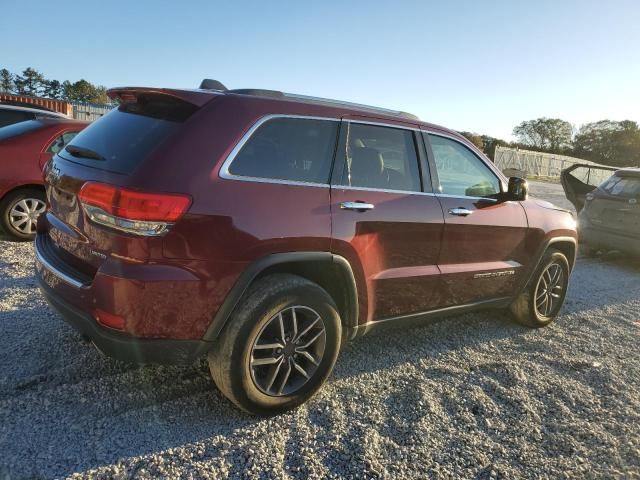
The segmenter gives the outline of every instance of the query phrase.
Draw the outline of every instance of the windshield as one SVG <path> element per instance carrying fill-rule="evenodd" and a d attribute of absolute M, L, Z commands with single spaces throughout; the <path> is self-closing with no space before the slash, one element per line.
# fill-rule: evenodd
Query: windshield
<path fill-rule="evenodd" d="M 42 123 L 36 120 L 30 120 L 17 123 L 0 128 L 0 141 L 6 140 L 29 132 L 34 131 L 42 127 L 43 125 Z"/>

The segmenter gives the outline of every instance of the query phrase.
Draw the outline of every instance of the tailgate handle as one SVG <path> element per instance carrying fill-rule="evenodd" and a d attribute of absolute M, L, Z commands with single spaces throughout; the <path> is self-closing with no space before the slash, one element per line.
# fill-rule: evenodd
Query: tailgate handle
<path fill-rule="evenodd" d="M 472 214 L 473 213 L 472 211 L 465 208 L 459 207 L 457 208 L 452 208 L 448 210 L 449 214 L 457 216 L 461 216 L 465 217 Z"/>
<path fill-rule="evenodd" d="M 340 208 L 346 210 L 350 210 L 360 212 L 365 212 L 374 208 L 374 205 L 372 204 L 359 201 L 349 201 L 340 203 Z"/>

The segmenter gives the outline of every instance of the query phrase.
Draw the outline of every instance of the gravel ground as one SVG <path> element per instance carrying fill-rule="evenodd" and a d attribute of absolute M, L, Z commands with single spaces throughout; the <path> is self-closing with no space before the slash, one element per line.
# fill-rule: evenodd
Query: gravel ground
<path fill-rule="evenodd" d="M 423 328 L 365 338 L 345 347 L 331 380 L 315 399 L 293 412 L 270 419 L 250 418 L 231 406 L 213 386 L 204 361 L 188 367 L 134 366 L 104 358 L 44 305 L 32 275 L 32 245 L 0 241 L 0 478 L 96 477 L 101 478 L 324 478 L 328 477 L 541 478 L 640 478 L 640 358 L 637 351 L 640 334 L 640 264 L 613 257 L 579 260 L 563 313 L 551 327 L 534 331 L 512 324 L 505 313 L 469 314 L 430 324 Z"/>

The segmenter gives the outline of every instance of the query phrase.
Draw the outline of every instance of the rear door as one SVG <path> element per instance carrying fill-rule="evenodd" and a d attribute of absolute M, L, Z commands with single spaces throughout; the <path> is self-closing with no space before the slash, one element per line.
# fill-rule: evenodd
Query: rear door
<path fill-rule="evenodd" d="M 440 274 L 437 263 L 443 226 L 443 216 L 439 201 L 432 193 L 424 147 L 418 131 L 410 126 L 390 125 L 351 119 L 343 121 L 331 188 L 332 228 L 333 232 L 332 251 L 347 258 L 353 267 L 359 284 L 367 287 L 359 289 L 360 308 L 368 321 L 378 321 L 425 311 L 433 308 L 438 303 L 437 294 Z"/>
<path fill-rule="evenodd" d="M 453 137 L 431 133 L 424 137 L 430 148 L 436 193 L 442 205 L 444 216 L 444 231 L 438 264 L 442 274 L 442 306 L 460 305 L 512 295 L 528 258 L 525 249 L 525 240 L 528 224 L 524 208 L 517 202 L 498 202 L 497 198 L 502 189 L 502 180 L 484 160 L 467 146 Z"/>

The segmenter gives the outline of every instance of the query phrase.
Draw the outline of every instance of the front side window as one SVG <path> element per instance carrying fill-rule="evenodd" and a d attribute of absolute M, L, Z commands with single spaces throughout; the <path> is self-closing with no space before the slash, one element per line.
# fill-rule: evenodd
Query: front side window
<path fill-rule="evenodd" d="M 444 194 L 458 196 L 481 197 L 490 197 L 500 193 L 500 182 L 497 176 L 474 154 L 466 147 L 457 141 L 434 135 L 429 135 L 439 181 L 439 191 Z"/>
<path fill-rule="evenodd" d="M 346 183 L 348 186 L 379 189 L 421 192 L 420 173 L 413 132 L 405 129 L 364 124 L 350 123 L 346 153 L 347 159 Z"/>
<path fill-rule="evenodd" d="M 339 121 L 284 117 L 269 120 L 260 126 L 247 141 L 229 166 L 229 171 L 232 175 L 279 180 L 297 181 L 312 183 L 328 183 L 335 149 Z"/>
<path fill-rule="evenodd" d="M 62 150 L 79 132 L 65 132 L 57 137 L 51 144 L 47 150 L 47 151 L 51 153 L 56 154 Z"/>

